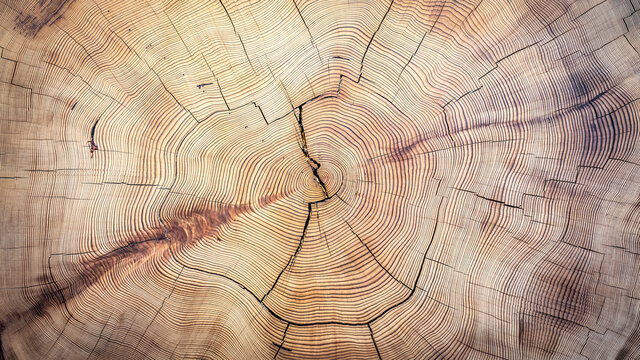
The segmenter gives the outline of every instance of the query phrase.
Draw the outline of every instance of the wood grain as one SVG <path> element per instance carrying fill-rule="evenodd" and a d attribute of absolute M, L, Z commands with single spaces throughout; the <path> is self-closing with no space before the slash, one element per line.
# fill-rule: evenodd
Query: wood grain
<path fill-rule="evenodd" d="M 640 357 L 640 3 L 636 0 L 514 0 L 423 1 L 407 0 L 142 1 L 98 0 L 9 0 L 0 4 L 0 343 L 2 359 L 285 359 L 634 359 Z"/>

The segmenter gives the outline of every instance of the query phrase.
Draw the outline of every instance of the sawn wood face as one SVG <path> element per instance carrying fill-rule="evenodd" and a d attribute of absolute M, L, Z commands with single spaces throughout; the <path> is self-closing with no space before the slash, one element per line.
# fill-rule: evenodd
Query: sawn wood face
<path fill-rule="evenodd" d="M 640 101 L 640 2 L 636 0 L 524 1 L 306 0 L 232 1 L 11 0 L 0 4 L 0 359 L 640 359 Z"/>

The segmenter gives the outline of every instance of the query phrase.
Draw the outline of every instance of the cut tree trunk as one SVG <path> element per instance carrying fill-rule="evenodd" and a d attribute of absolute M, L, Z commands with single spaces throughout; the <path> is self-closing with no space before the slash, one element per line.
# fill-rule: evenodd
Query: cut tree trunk
<path fill-rule="evenodd" d="M 632 359 L 640 358 L 640 0 L 471 0 L 467 1 L 265 0 L 114 1 L 110 0 L 5 0 L 0 5 L 0 334 L 3 359 L 233 359 L 288 358 L 385 359 Z"/>

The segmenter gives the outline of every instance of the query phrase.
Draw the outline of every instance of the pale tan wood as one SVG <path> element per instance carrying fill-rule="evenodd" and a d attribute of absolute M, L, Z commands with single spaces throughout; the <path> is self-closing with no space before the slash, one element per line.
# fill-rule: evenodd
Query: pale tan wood
<path fill-rule="evenodd" d="M 0 3 L 0 271 L 0 344 L 3 359 L 169 359 L 349 358 L 413 359 L 632 359 L 640 357 L 640 150 L 638 143 L 640 120 L 640 4 L 637 0 L 523 1 L 361 1 L 351 0 L 201 1 L 13 0 Z"/>

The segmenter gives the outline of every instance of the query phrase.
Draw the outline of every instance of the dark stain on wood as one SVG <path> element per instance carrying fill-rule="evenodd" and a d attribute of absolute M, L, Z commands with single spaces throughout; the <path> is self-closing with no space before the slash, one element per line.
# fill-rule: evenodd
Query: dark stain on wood
<path fill-rule="evenodd" d="M 50 25 L 60 18 L 68 7 L 74 0 L 38 0 L 31 3 L 26 3 L 24 8 L 20 10 L 18 15 L 15 19 L 15 24 L 14 29 L 17 30 L 24 35 L 30 37 L 35 37 L 45 25 Z"/>
<path fill-rule="evenodd" d="M 557 351 L 561 338 L 582 328 L 589 329 L 589 319 L 599 311 L 599 304 L 596 298 L 597 275 L 593 267 L 594 263 L 590 252 L 586 251 L 579 253 L 562 253 L 558 250 L 554 249 L 551 256 L 546 258 L 541 262 L 532 275 L 526 299 L 526 310 L 520 314 L 518 340 L 521 348 L 537 353 L 541 356 L 549 356 Z"/>

